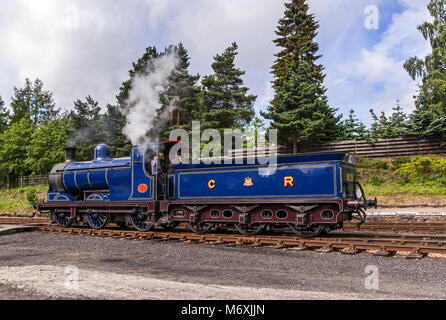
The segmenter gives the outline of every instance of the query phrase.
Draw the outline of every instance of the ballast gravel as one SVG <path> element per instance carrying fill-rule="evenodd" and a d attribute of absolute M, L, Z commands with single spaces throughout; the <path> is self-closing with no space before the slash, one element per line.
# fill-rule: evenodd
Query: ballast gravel
<path fill-rule="evenodd" d="M 218 299 L 446 299 L 446 260 L 426 258 L 418 260 L 373 256 L 369 254 L 347 255 L 339 253 L 323 253 L 263 247 L 193 244 L 170 241 L 136 241 L 88 236 L 46 233 L 37 231 L 0 236 L 0 299 L 183 299 L 187 300 Z"/>

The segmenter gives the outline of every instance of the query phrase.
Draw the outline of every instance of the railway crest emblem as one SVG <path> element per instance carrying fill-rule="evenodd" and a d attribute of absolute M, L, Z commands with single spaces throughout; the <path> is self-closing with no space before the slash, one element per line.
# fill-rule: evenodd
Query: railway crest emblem
<path fill-rule="evenodd" d="M 246 178 L 245 179 L 244 186 L 249 187 L 253 186 L 254 185 L 252 181 L 252 178 L 248 177 Z"/>

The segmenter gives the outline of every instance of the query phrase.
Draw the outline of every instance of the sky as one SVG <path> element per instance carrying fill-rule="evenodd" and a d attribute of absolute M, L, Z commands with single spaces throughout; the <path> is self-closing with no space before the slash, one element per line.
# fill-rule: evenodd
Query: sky
<path fill-rule="evenodd" d="M 40 78 L 52 93 L 57 106 L 65 110 L 73 109 L 73 101 L 92 95 L 104 109 L 107 104 L 114 104 L 121 83 L 129 78 L 128 72 L 149 45 L 162 50 L 171 44 L 183 43 L 191 58 L 190 73 L 203 75 L 212 74 L 211 64 L 215 55 L 221 53 L 235 40 L 240 47 L 235 65 L 246 72 L 243 78 L 251 93 L 257 96 L 255 111 L 265 111 L 274 94 L 270 84 L 273 78 L 270 72 L 279 48 L 274 47 L 275 31 L 284 11 L 285 0 L 38 0 L 2 0 L 0 4 L 0 95 L 9 106 L 14 87 L 22 88 L 26 78 Z M 406 113 L 414 110 L 413 96 L 417 94 L 417 85 L 403 68 L 404 61 L 411 56 L 424 57 L 431 49 L 416 27 L 431 18 L 427 9 L 428 0 L 309 0 L 310 9 L 321 26 L 317 37 L 322 57 L 319 61 L 325 68 L 325 85 L 330 106 L 339 109 L 338 113 L 347 116 L 350 109 L 354 109 L 360 119 L 367 125 L 371 124 L 370 108 L 390 114 L 398 99 Z"/>

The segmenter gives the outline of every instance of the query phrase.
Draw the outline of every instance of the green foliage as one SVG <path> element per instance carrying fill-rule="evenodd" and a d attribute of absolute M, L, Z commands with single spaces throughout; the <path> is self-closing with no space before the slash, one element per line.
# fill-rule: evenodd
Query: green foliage
<path fill-rule="evenodd" d="M 178 56 L 179 62 L 175 70 L 169 80 L 169 87 L 167 91 L 167 101 L 173 101 L 175 105 L 175 109 L 170 112 L 171 120 L 166 127 L 162 134 L 162 140 L 168 140 L 170 131 L 176 129 L 180 128 L 185 130 L 191 132 L 193 120 L 198 120 L 201 118 L 202 100 L 201 88 L 199 87 L 197 83 L 200 78 L 200 74 L 194 75 L 189 74 L 190 58 L 187 51 L 181 42 L 176 46 L 172 46 L 166 50 L 164 54 L 171 50 Z"/>
<path fill-rule="evenodd" d="M 382 178 L 374 175 L 367 181 L 372 185 L 377 186 L 382 184 L 382 183 L 386 181 Z"/>
<path fill-rule="evenodd" d="M 0 179 L 3 183 L 7 180 L 6 177 L 9 176 L 11 182 L 23 175 L 40 174 L 47 174 L 56 163 L 64 162 L 64 147 L 68 136 L 67 132 L 69 125 L 69 119 L 54 120 L 37 128 L 34 125 L 26 116 L 20 122 L 12 124 L 10 128 L 0 135 Z"/>
<path fill-rule="evenodd" d="M 269 113 L 262 113 L 263 116 L 273 120 L 270 127 L 278 129 L 279 143 L 292 144 L 295 152 L 297 151 L 297 144 L 302 142 L 317 143 L 330 140 L 339 134 L 337 125 L 340 117 L 334 117 L 335 110 L 328 106 L 326 97 L 320 94 L 319 88 L 321 84 L 313 81 L 308 74 L 308 63 L 303 61 L 292 75 L 290 80 L 284 83 L 283 87 L 276 93 L 277 101 Z"/>
<path fill-rule="evenodd" d="M 389 168 L 389 164 L 387 160 L 383 159 L 375 158 L 364 158 L 359 162 L 358 167 L 359 169 L 364 168 L 383 169 L 387 169 Z"/>
<path fill-rule="evenodd" d="M 403 112 L 402 108 L 399 103 L 399 100 L 397 100 L 396 105 L 393 109 L 393 112 L 388 119 L 385 115 L 383 111 L 380 117 L 378 118 L 373 109 L 370 109 L 370 113 L 372 117 L 373 122 L 369 131 L 370 138 L 391 138 L 412 135 L 412 132 L 410 123 L 407 123 L 408 116 Z"/>
<path fill-rule="evenodd" d="M 375 195 L 395 195 L 399 194 L 416 195 L 446 195 L 446 159 L 438 156 L 417 156 L 415 157 L 399 157 L 388 159 L 380 159 L 362 158 L 358 165 L 358 176 L 368 194 Z"/>
<path fill-rule="evenodd" d="M 167 90 L 159 96 L 163 106 L 161 112 L 173 102 L 175 106 L 174 110 L 170 111 L 170 121 L 162 127 L 148 133 L 148 135 L 157 135 L 161 133 L 161 140 L 168 140 L 170 131 L 177 128 L 181 128 L 190 131 L 192 120 L 200 119 L 202 114 L 201 109 L 202 101 L 200 87 L 196 84 L 200 77 L 199 75 L 191 75 L 188 70 L 190 63 L 190 58 L 187 51 L 181 42 L 176 46 L 170 46 L 163 51 L 165 52 L 160 52 L 154 47 L 148 47 L 142 57 L 135 63 L 133 63 L 133 68 L 129 72 L 129 79 L 123 82 L 117 97 L 119 107 L 112 111 L 115 114 L 132 107 L 128 103 L 129 92 L 132 88 L 133 79 L 137 76 L 146 76 L 153 72 L 154 63 L 155 59 L 173 52 L 178 56 L 179 62 L 176 69 L 169 78 L 169 86 Z M 115 116 L 114 120 L 119 126 L 115 132 L 114 139 L 116 139 L 117 145 L 112 144 L 112 148 L 121 152 L 128 149 L 129 144 L 121 133 L 125 125 L 125 115 L 120 114 L 121 122 Z M 164 121 L 154 121 L 161 124 Z"/>
<path fill-rule="evenodd" d="M 25 87 L 21 89 L 14 88 L 14 96 L 12 99 L 11 105 L 13 113 L 11 117 L 11 122 L 16 123 L 25 117 L 28 117 L 36 127 L 57 118 L 60 111 L 61 110 L 56 108 L 51 92 L 43 90 L 43 83 L 40 79 L 36 79 L 33 83 L 29 79 L 25 79 Z"/>
<path fill-rule="evenodd" d="M 285 10 L 283 18 L 279 20 L 276 32 L 277 37 L 274 41 L 275 45 L 282 50 L 275 55 L 277 58 L 272 68 L 272 72 L 275 78 L 273 87 L 278 91 L 284 84 L 290 80 L 293 71 L 297 69 L 304 60 L 308 63 L 306 71 L 310 79 L 318 83 L 322 84 L 325 77 L 322 66 L 315 63 L 321 56 L 317 54 L 319 46 L 315 39 L 319 25 L 314 15 L 309 13 L 309 7 L 306 0 L 292 0 L 285 4 Z M 324 94 L 326 90 L 321 86 L 318 87 L 319 94 Z"/>
<path fill-rule="evenodd" d="M 33 210 L 33 204 L 36 202 L 44 202 L 48 190 L 48 186 L 35 186 L 33 187 L 29 187 L 19 188 L 7 190 L 0 190 L 0 213 L 15 214 L 21 214 L 31 213 Z"/>
<path fill-rule="evenodd" d="M 130 78 L 122 83 L 119 93 L 116 97 L 119 104 L 121 108 L 125 108 L 127 101 L 129 97 L 129 93 L 132 88 L 132 82 L 135 76 L 140 75 L 144 76 L 151 72 L 151 70 L 153 67 L 153 61 L 160 55 L 155 47 L 148 47 L 145 52 L 141 58 L 139 58 L 137 62 L 132 64 L 133 68 L 129 72 Z"/>
<path fill-rule="evenodd" d="M 395 157 L 391 159 L 390 164 L 391 162 L 390 167 L 394 170 L 395 170 L 399 169 L 402 165 L 407 163 L 411 161 L 411 157 L 407 156 L 401 156 L 399 157 Z"/>
<path fill-rule="evenodd" d="M 9 126 L 9 120 L 10 116 L 9 112 L 4 105 L 4 102 L 0 95 L 0 134 L 4 132 Z"/>
<path fill-rule="evenodd" d="M 70 113 L 69 117 L 71 120 L 72 125 L 70 128 L 69 138 L 67 142 L 68 146 L 77 148 L 76 156 L 76 160 L 83 161 L 92 160 L 94 147 L 98 144 L 102 142 L 101 129 L 100 123 L 101 117 L 99 104 L 91 96 L 87 96 L 85 101 L 78 100 L 74 102 L 74 110 Z"/>
<path fill-rule="evenodd" d="M 10 128 L 3 133 L 0 137 L 0 173 L 3 177 L 7 175 L 16 176 L 25 175 L 31 173 L 25 162 L 27 158 L 28 150 L 32 143 L 33 134 L 36 129 L 34 125 L 29 118 L 25 117 L 20 122 L 12 124 Z"/>
<path fill-rule="evenodd" d="M 341 134 L 338 138 L 338 140 L 365 140 L 369 138 L 369 133 L 366 127 L 356 116 L 353 109 L 351 109 L 348 118 L 343 121 L 340 125 L 341 130 Z"/>
<path fill-rule="evenodd" d="M 258 145 L 259 137 L 264 136 L 266 132 L 265 124 L 264 123 L 260 118 L 256 117 L 249 123 L 249 124 L 247 128 L 245 129 L 246 139 L 244 146 L 246 148 L 250 148 L 259 146 Z"/>
<path fill-rule="evenodd" d="M 419 107 L 410 115 L 409 130 L 410 135 L 431 137 L 432 136 L 446 136 L 446 114 L 439 114 L 433 110 L 426 107 Z"/>
<path fill-rule="evenodd" d="M 417 134 L 429 136 L 438 135 L 446 135 L 446 33 L 446 5 L 444 0 L 431 0 L 428 6 L 429 13 L 433 18 L 431 22 L 426 22 L 418 26 L 418 30 L 422 33 L 423 37 L 430 42 L 432 51 L 423 59 L 413 57 L 407 60 L 404 67 L 413 79 L 421 78 L 420 92 L 415 101 L 416 109 L 411 119 L 411 125 L 413 134 Z"/>
<path fill-rule="evenodd" d="M 102 140 L 110 147 L 112 156 L 115 157 L 125 157 L 129 155 L 131 150 L 131 143 L 123 133 L 123 128 L 125 127 L 126 119 L 120 110 L 118 106 L 107 105 L 107 112 L 103 115 L 101 117 L 98 125 L 100 129 Z"/>
<path fill-rule="evenodd" d="M 251 121 L 255 114 L 253 106 L 257 96 L 247 94 L 249 90 L 245 85 L 241 77 L 246 73 L 235 67 L 235 58 L 237 54 L 238 46 L 234 41 L 231 46 L 224 51 L 221 55 L 217 54 L 214 58 L 214 62 L 212 66 L 214 74 L 206 76 L 202 79 L 203 93 L 203 110 L 201 118 L 201 127 L 203 130 L 209 128 L 219 129 L 232 128 L 242 129 Z"/>
<path fill-rule="evenodd" d="M 64 161 L 65 155 L 64 149 L 68 136 L 68 129 L 70 126 L 70 119 L 68 118 L 58 120 L 54 120 L 45 125 L 43 125 L 36 129 L 32 134 L 31 142 L 27 150 L 27 156 L 25 162 L 26 167 L 33 174 L 39 175 L 40 174 L 47 174 L 52 168 L 56 164 Z"/>
<path fill-rule="evenodd" d="M 397 173 L 401 175 L 406 181 L 418 181 L 432 183 L 439 179 L 443 179 L 446 175 L 446 159 L 434 156 L 430 157 L 416 156 L 418 157 L 413 158 L 410 162 L 404 163 L 397 169 Z"/>
<path fill-rule="evenodd" d="M 37 190 L 35 188 L 31 188 L 27 193 L 26 196 L 26 200 L 27 200 L 29 204 L 34 205 L 37 201 Z"/>
<path fill-rule="evenodd" d="M 278 57 L 273 66 L 275 96 L 267 113 L 261 113 L 265 118 L 273 120 L 271 126 L 279 131 L 279 143 L 293 146 L 293 151 L 297 152 L 298 144 L 304 142 L 317 143 L 334 139 L 341 134 L 338 124 L 340 117 L 333 116 L 336 110 L 329 107 L 325 94 L 326 90 L 323 85 L 324 78 L 323 67 L 315 62 L 322 56 L 316 54 L 319 48 L 315 40 L 319 26 L 313 14 L 309 14 L 309 7 L 306 0 L 292 0 L 285 4 L 284 17 L 279 21 L 276 33 L 277 37 L 273 42 L 282 50 L 274 56 Z"/>

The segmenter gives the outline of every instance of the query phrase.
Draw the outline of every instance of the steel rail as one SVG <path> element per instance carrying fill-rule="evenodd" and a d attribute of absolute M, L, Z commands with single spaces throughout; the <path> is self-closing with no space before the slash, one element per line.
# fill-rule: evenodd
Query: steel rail
<path fill-rule="evenodd" d="M 429 254 L 439 254 L 446 255 L 446 237 L 435 240 L 421 236 L 420 239 L 409 239 L 405 237 L 388 237 L 380 238 L 374 234 L 371 238 L 361 237 L 337 237 L 331 236 L 324 238 L 316 238 L 308 239 L 292 236 L 253 236 L 249 237 L 240 235 L 228 234 L 199 234 L 169 231 L 170 232 L 143 232 L 128 230 L 122 230 L 102 229 L 98 230 L 83 228 L 63 228 L 52 226 L 43 226 L 38 228 L 42 231 L 72 234 L 90 235 L 131 239 L 136 240 L 146 240 L 179 241 L 191 243 L 222 244 L 247 245 L 260 246 L 273 246 L 276 248 L 292 248 L 296 250 L 317 250 L 321 252 L 327 252 L 338 251 L 349 254 L 354 254 L 366 251 L 374 251 L 375 255 L 391 256 L 397 253 L 404 253 L 404 258 L 422 258 Z"/>
<path fill-rule="evenodd" d="M 390 223 L 386 222 L 380 223 L 373 223 L 367 222 L 363 224 L 358 229 L 357 224 L 351 223 L 345 223 L 343 230 L 346 231 L 362 231 L 385 232 L 401 232 L 424 233 L 428 232 L 441 234 L 442 233 L 446 233 L 446 223 L 409 223 L 403 222 Z M 50 220 L 49 218 L 40 217 L 36 218 L 18 217 L 0 217 L 0 223 L 9 224 L 49 224 Z"/>
<path fill-rule="evenodd" d="M 403 223 L 399 222 L 393 223 L 373 223 L 367 222 L 359 227 L 359 230 L 366 231 L 379 231 L 402 232 L 413 232 L 418 233 L 423 232 L 446 233 L 446 223 Z M 358 230 L 357 225 L 355 224 L 349 223 L 345 224 L 343 229 L 349 231 Z"/>

